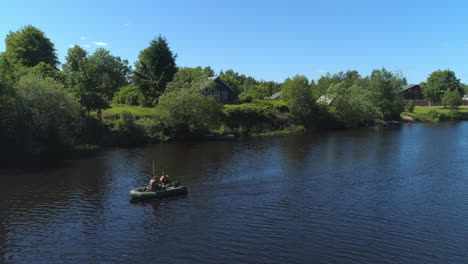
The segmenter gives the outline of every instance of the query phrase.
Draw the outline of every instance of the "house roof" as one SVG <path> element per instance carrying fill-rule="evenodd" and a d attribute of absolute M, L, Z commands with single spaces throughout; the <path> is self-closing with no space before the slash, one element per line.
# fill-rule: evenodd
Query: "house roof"
<path fill-rule="evenodd" d="M 274 94 L 266 98 L 270 99 L 273 99 L 278 98 L 281 94 L 281 92 L 278 92 Z"/>
<path fill-rule="evenodd" d="M 317 100 L 316 103 L 320 104 L 329 105 L 333 102 L 334 98 L 330 98 L 325 96 L 326 95 L 324 95 L 320 96 Z"/>
<path fill-rule="evenodd" d="M 213 76 L 215 77 L 208 77 L 208 80 L 215 82 L 220 83 L 228 88 L 233 92 L 234 92 L 236 91 L 232 88 L 218 76 Z"/>
<path fill-rule="evenodd" d="M 403 86 L 401 90 L 399 91 L 402 92 L 408 90 L 414 87 L 419 86 L 418 84 L 409 84 L 411 85 L 407 85 Z"/>

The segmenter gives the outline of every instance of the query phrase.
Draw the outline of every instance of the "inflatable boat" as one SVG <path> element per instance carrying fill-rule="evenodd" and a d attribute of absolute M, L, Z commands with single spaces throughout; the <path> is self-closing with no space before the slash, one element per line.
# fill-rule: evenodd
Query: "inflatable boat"
<path fill-rule="evenodd" d="M 174 185 L 164 189 L 156 191 L 146 191 L 147 187 L 141 187 L 133 189 L 130 191 L 130 195 L 132 198 L 141 199 L 146 199 L 163 198 L 170 197 L 178 195 L 187 194 L 188 192 L 187 188 L 184 186 L 179 186 L 181 185 L 174 186 Z"/>

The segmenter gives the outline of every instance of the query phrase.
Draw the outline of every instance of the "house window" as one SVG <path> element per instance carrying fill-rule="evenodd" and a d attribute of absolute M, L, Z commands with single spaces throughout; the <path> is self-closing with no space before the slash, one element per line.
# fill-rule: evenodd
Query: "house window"
<path fill-rule="evenodd" d="M 222 91 L 221 94 L 221 100 L 226 101 L 228 100 L 228 92 L 226 91 Z"/>
<path fill-rule="evenodd" d="M 219 100 L 220 100 L 220 92 L 218 91 L 214 91 L 213 93 L 215 97 Z"/>

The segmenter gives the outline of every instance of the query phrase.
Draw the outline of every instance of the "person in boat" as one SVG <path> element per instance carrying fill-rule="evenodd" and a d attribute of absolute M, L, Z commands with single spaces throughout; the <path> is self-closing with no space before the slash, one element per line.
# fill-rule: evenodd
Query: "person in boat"
<path fill-rule="evenodd" d="M 148 191 L 155 191 L 159 189 L 158 187 L 159 187 L 158 185 L 157 176 L 153 176 L 150 180 L 147 188 Z"/>
<path fill-rule="evenodd" d="M 160 183 L 160 187 L 163 189 L 165 189 L 170 186 L 170 180 L 168 174 L 166 174 L 168 173 L 164 174 L 160 177 L 159 181 Z"/>

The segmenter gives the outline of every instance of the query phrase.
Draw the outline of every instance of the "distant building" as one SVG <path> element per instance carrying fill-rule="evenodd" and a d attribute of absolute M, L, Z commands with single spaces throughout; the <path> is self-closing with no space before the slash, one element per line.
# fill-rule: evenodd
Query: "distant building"
<path fill-rule="evenodd" d="M 237 95 L 237 92 L 233 89 L 218 76 L 214 76 L 216 77 L 209 77 L 206 83 L 204 83 L 203 88 L 205 91 L 205 95 L 209 96 L 213 96 L 219 101 L 224 104 L 230 104 L 234 103 L 234 101 Z"/>
<path fill-rule="evenodd" d="M 400 93 L 403 97 L 405 101 L 410 101 L 408 100 L 417 101 L 421 101 L 419 100 L 425 101 L 420 85 L 414 84 L 410 84 L 412 85 L 406 85 L 401 89 Z"/>
<path fill-rule="evenodd" d="M 334 99 L 335 98 L 331 98 L 324 96 L 326 95 L 323 95 L 319 97 L 316 102 L 318 104 L 326 105 L 328 106 L 332 104 Z"/>
<path fill-rule="evenodd" d="M 273 100 L 277 101 L 281 99 L 281 92 L 278 92 L 270 96 L 265 98 L 267 100 Z"/>

